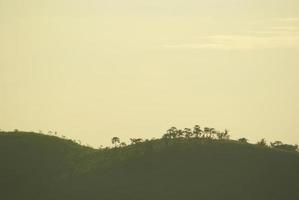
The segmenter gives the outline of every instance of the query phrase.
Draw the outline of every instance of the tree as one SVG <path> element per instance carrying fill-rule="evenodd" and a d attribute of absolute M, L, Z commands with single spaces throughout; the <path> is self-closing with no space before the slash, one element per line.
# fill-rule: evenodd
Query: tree
<path fill-rule="evenodd" d="M 204 127 L 203 134 L 203 138 L 205 138 L 209 137 L 210 129 L 209 127 Z"/>
<path fill-rule="evenodd" d="M 283 145 L 275 146 L 275 148 L 288 151 L 298 151 L 298 145 L 293 145 L 285 144 L 281 144 Z"/>
<path fill-rule="evenodd" d="M 120 139 L 117 137 L 113 137 L 112 140 L 111 139 L 113 146 L 114 144 L 116 148 L 118 146 L 116 145 L 120 143 Z"/>
<path fill-rule="evenodd" d="M 164 139 L 171 139 L 171 137 L 169 133 L 165 133 L 162 137 Z"/>
<path fill-rule="evenodd" d="M 194 135 L 193 134 L 190 128 L 184 128 L 184 133 L 186 138 L 190 138 Z"/>
<path fill-rule="evenodd" d="M 168 131 L 168 132 L 170 136 L 170 138 L 176 138 L 178 135 L 178 131 L 176 127 L 171 127 Z"/>
<path fill-rule="evenodd" d="M 203 132 L 200 127 L 199 125 L 195 125 L 193 129 L 193 135 L 197 138 L 201 137 L 201 135 Z"/>
<path fill-rule="evenodd" d="M 203 133 L 204 131 L 204 138 L 207 138 L 212 139 L 215 134 L 217 133 L 215 129 L 213 128 L 205 127 Z"/>
<path fill-rule="evenodd" d="M 282 150 L 293 151 L 297 151 L 298 149 L 298 145 L 294 145 L 284 144 L 280 141 L 276 141 L 272 143 L 272 141 L 270 144 L 272 148 L 280 149 Z"/>
<path fill-rule="evenodd" d="M 228 133 L 228 130 L 226 129 L 225 128 L 224 132 L 221 132 L 217 131 L 216 136 L 217 134 L 217 138 L 220 140 L 224 140 L 227 139 L 227 141 L 230 137 Z"/>
<path fill-rule="evenodd" d="M 142 139 L 140 138 L 130 138 L 131 144 L 135 144 L 143 142 L 142 141 Z"/>
<path fill-rule="evenodd" d="M 121 142 L 120 145 L 120 147 L 125 147 L 126 145 L 126 143 L 125 142 Z"/>
<path fill-rule="evenodd" d="M 263 139 L 257 142 L 257 145 L 263 146 L 267 146 L 267 143 L 265 139 L 263 137 Z"/>
<path fill-rule="evenodd" d="M 167 130 L 166 134 L 163 135 L 163 138 L 170 139 L 177 138 L 178 136 L 178 129 L 175 127 L 171 127 L 171 128 Z"/>
<path fill-rule="evenodd" d="M 245 138 L 241 138 L 237 140 L 241 143 L 248 143 L 248 139 Z"/>
<path fill-rule="evenodd" d="M 184 135 L 184 131 L 180 129 L 178 129 L 177 132 L 177 136 L 179 137 L 183 137 Z"/>
<path fill-rule="evenodd" d="M 283 145 L 284 144 L 280 141 L 274 141 L 276 142 L 271 143 L 273 142 L 270 142 L 271 147 L 275 147 Z"/>

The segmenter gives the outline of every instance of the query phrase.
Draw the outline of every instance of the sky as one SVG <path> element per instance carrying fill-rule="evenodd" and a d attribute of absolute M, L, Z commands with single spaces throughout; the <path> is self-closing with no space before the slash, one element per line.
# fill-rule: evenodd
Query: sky
<path fill-rule="evenodd" d="M 169 127 L 174 126 L 179 128 L 192 127 L 196 124 L 212 127 L 221 130 L 227 128 L 234 139 L 246 136 L 252 144 L 263 137 L 270 141 L 279 140 L 292 144 L 299 143 L 299 61 L 299 0 L 150 0 L 18 0 L 0 0 L 0 129 L 4 130 L 51 131 L 96 147 L 111 144 L 111 137 L 118 136 L 124 141 L 138 137 L 147 138 L 160 137 Z"/>

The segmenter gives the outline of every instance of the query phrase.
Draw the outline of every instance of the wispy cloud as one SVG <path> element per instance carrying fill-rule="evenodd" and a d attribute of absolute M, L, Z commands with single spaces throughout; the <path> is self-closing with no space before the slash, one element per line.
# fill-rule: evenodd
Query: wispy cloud
<path fill-rule="evenodd" d="M 285 47 L 283 48 L 294 47 L 299 47 L 299 35 L 294 37 L 295 36 L 263 36 L 241 35 L 216 35 L 212 36 L 201 37 L 201 41 L 196 42 L 171 44 L 163 45 L 164 47 L 169 48 L 180 48 L 203 49 L 209 49 L 232 50 L 245 50 L 256 49 L 265 48 L 263 49 L 272 48 L 278 48 Z"/>
<path fill-rule="evenodd" d="M 282 18 L 278 19 L 278 21 L 287 22 L 299 22 L 299 17 L 290 17 L 288 18 Z"/>
<path fill-rule="evenodd" d="M 279 23 L 269 26 L 264 29 L 253 30 L 249 32 L 242 34 L 219 34 L 204 36 L 200 36 L 192 39 L 192 41 L 178 42 L 174 42 L 171 44 L 166 44 L 162 46 L 166 48 L 195 49 L 207 49 L 230 50 L 244 50 L 259 49 L 282 48 L 295 48 L 299 47 L 299 26 L 288 22 L 299 20 L 299 18 L 286 18 L 283 23 Z"/>

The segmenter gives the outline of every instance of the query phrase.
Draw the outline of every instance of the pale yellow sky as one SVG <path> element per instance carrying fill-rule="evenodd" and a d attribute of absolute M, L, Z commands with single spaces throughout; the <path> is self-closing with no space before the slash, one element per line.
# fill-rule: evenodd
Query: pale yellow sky
<path fill-rule="evenodd" d="M 299 143 L 299 95 L 298 91 L 299 83 L 299 0 L 293 0 L 204 0 L 88 0 L 0 0 L 0 128 L 4 130 L 31 130 L 56 131 L 71 138 L 80 139 L 86 143 L 96 146 L 109 144 L 111 137 L 116 136 L 126 140 L 130 137 L 142 137 L 146 138 L 159 137 L 168 128 L 173 125 L 182 128 L 195 125 L 210 126 L 221 129 L 228 128 L 235 139 L 244 136 L 253 142 L 264 137 L 270 140 L 280 140 L 290 143 Z"/>

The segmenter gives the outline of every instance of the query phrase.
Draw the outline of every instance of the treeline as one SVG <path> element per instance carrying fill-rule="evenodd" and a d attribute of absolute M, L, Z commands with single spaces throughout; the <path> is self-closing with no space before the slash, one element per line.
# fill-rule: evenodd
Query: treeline
<path fill-rule="evenodd" d="M 228 130 L 226 129 L 222 132 L 223 131 L 218 131 L 213 128 L 206 127 L 202 129 L 201 128 L 199 125 L 195 125 L 193 129 L 187 128 L 183 129 L 177 129 L 176 127 L 172 127 L 169 129 L 167 131 L 162 137 L 164 139 L 187 138 L 185 139 L 194 138 L 214 139 L 224 140 L 224 139 L 228 140 L 230 137 L 228 133 Z"/>
<path fill-rule="evenodd" d="M 186 140 L 190 139 L 213 140 L 230 140 L 230 137 L 229 132 L 226 128 L 224 131 L 219 131 L 214 128 L 206 127 L 202 128 L 198 125 L 195 125 L 192 129 L 190 128 L 179 129 L 175 127 L 172 127 L 168 129 L 164 135 L 163 134 L 161 140 L 167 140 L 169 141 L 177 139 L 186 139 Z M 280 141 L 270 142 L 270 144 L 269 145 L 265 139 L 262 139 L 256 143 L 256 145 L 266 147 L 272 148 L 289 151 L 299 151 L 298 146 L 299 145 L 295 145 L 285 144 Z M 128 145 L 124 142 L 121 142 L 120 138 L 118 137 L 113 137 L 111 141 L 115 148 L 116 147 L 124 147 Z M 140 143 L 150 141 L 149 139 L 135 138 L 130 138 L 130 145 L 134 145 Z M 249 144 L 248 139 L 246 138 L 241 138 L 236 141 L 243 144 Z M 155 138 L 151 140 L 156 140 Z"/>
<path fill-rule="evenodd" d="M 209 140 L 209 141 L 216 140 L 230 140 L 229 130 L 225 129 L 224 131 L 219 131 L 214 128 L 207 127 L 203 127 L 196 125 L 192 128 L 187 128 L 181 129 L 174 127 L 169 128 L 166 132 L 160 139 L 165 140 L 169 142 L 172 140 L 181 139 L 186 140 L 190 139 Z M 270 142 L 269 145 L 265 139 L 262 139 L 255 144 L 255 145 L 277 149 L 289 151 L 298 151 L 299 153 L 298 145 L 284 144 L 283 142 L 279 141 Z M 87 144 L 83 145 L 80 140 L 75 140 L 69 139 L 63 135 L 60 136 L 56 131 L 48 131 L 48 135 L 58 137 L 69 140 L 80 145 L 86 146 L 91 148 L 91 146 Z M 114 147 L 124 147 L 129 146 L 126 143 L 121 141 L 119 137 L 112 137 L 111 141 Z M 129 145 L 133 145 L 150 141 L 157 140 L 156 138 L 150 139 L 134 138 L 130 138 L 130 143 Z M 242 144 L 249 144 L 248 139 L 246 138 L 241 138 L 236 141 Z M 22 131 L 15 129 L 13 132 L 17 133 Z M 0 129 L 0 133 L 10 133 L 4 131 Z M 45 134 L 41 131 L 39 131 L 38 134 Z M 103 149 L 102 145 L 99 149 Z M 109 147 L 104 148 L 109 150 Z"/>

